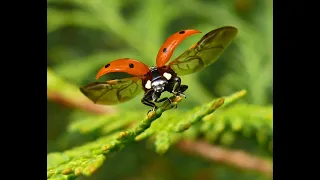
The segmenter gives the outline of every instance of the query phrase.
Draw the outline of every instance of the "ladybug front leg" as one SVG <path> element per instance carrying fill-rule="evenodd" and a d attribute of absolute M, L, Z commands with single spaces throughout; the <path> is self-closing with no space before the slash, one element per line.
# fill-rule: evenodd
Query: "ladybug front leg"
<path fill-rule="evenodd" d="M 148 111 L 147 115 L 150 111 L 155 111 L 157 109 L 157 105 L 156 107 L 155 103 L 152 102 L 153 91 L 151 90 L 152 91 L 148 91 L 141 100 L 142 103 L 148 106 L 152 107 L 152 109 Z"/>
<path fill-rule="evenodd" d="M 186 99 L 186 95 L 184 93 L 188 88 L 188 86 L 186 85 L 181 85 L 181 78 L 177 76 L 177 77 L 174 78 L 175 83 L 173 87 L 173 89 L 171 93 L 172 93 L 177 96 L 184 96 Z"/>
<path fill-rule="evenodd" d="M 184 93 L 188 88 L 188 86 L 186 85 L 181 85 L 178 92 L 184 96 L 186 98 L 185 94 Z"/>

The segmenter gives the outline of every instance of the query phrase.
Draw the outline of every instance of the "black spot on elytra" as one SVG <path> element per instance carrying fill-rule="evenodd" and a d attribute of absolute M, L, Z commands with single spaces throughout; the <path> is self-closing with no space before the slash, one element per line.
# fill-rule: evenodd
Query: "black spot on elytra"
<path fill-rule="evenodd" d="M 129 66 L 131 68 L 135 67 L 134 66 L 134 64 L 130 63 Z"/>
<path fill-rule="evenodd" d="M 184 34 L 186 32 L 183 30 L 178 33 L 180 34 Z"/>
<path fill-rule="evenodd" d="M 165 54 L 167 52 L 167 48 L 164 48 L 163 51 Z"/>
<path fill-rule="evenodd" d="M 108 68 L 110 65 L 110 64 L 108 64 L 104 66 L 106 67 L 104 68 Z"/>

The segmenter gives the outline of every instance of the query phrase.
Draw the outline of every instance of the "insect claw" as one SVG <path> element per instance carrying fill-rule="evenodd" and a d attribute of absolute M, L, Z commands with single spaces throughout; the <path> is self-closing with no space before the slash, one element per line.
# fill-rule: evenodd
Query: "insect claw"
<path fill-rule="evenodd" d="M 170 98 L 166 99 L 169 101 L 171 108 L 175 107 L 176 105 L 173 104 L 171 99 Z"/>
<path fill-rule="evenodd" d="M 147 112 L 147 115 L 151 112 L 156 110 L 158 108 L 155 106 Z"/>
<path fill-rule="evenodd" d="M 179 93 L 178 97 L 179 96 L 184 96 L 182 97 L 186 98 L 186 95 L 183 93 Z"/>
<path fill-rule="evenodd" d="M 172 94 L 176 96 L 179 96 L 179 92 L 177 92 L 173 91 Z"/>
<path fill-rule="evenodd" d="M 184 93 L 180 92 L 174 92 L 172 93 L 176 96 L 181 96 L 179 97 L 184 96 L 182 97 L 186 98 L 186 95 Z"/>

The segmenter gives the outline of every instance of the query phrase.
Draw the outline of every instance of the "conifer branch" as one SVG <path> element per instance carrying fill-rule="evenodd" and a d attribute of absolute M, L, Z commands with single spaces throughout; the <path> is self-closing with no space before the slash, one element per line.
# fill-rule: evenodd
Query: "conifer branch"
<path fill-rule="evenodd" d="M 135 137 L 139 135 L 147 129 L 148 129 L 153 121 L 161 117 L 162 113 L 168 110 L 173 108 L 175 106 L 180 102 L 181 102 L 182 98 L 178 96 L 171 96 L 170 99 L 172 103 L 170 106 L 170 103 L 168 101 L 164 102 L 156 111 L 152 111 L 147 114 L 147 115 L 133 131 L 130 131 L 122 132 L 117 139 L 120 140 L 122 140 L 129 139 L 133 141 Z"/>
<path fill-rule="evenodd" d="M 61 153 L 52 153 L 48 154 L 48 162 L 51 163 L 48 167 L 47 172 L 47 179 L 74 179 L 81 174 L 86 175 L 90 175 L 96 171 L 102 164 L 105 159 L 107 154 L 120 150 L 127 144 L 133 141 L 135 137 L 149 128 L 152 122 L 160 117 L 164 111 L 166 111 L 174 107 L 167 101 L 162 104 L 156 111 L 152 111 L 142 120 L 138 126 L 132 130 L 125 131 L 111 135 L 100 138 L 97 140 Z M 173 105 L 177 105 L 182 99 L 181 97 L 176 97 L 174 96 L 170 98 Z"/>
<path fill-rule="evenodd" d="M 256 171 L 264 174 L 268 176 L 272 176 L 273 169 L 271 162 L 255 156 L 246 153 L 242 151 L 230 150 L 220 147 L 208 144 L 207 142 L 201 141 L 196 141 L 185 140 L 178 142 L 177 147 L 186 153 L 200 156 L 207 159 L 236 167 L 240 169 Z"/>
<path fill-rule="evenodd" d="M 67 151 L 59 153 L 52 153 L 48 154 L 48 162 L 47 179 L 74 179 L 82 174 L 88 176 L 95 172 L 102 164 L 109 153 L 118 151 L 125 147 L 127 144 L 144 139 L 156 133 L 156 141 L 155 139 L 156 150 L 159 154 L 163 154 L 169 149 L 171 145 L 182 140 L 189 139 L 184 135 L 189 133 L 180 133 L 185 131 L 196 122 L 200 122 L 204 118 L 211 114 L 218 108 L 232 103 L 239 99 L 245 95 L 245 91 L 241 91 L 230 96 L 223 98 L 219 98 L 201 106 L 197 107 L 184 115 L 186 118 L 181 117 L 181 115 L 178 111 L 174 111 L 165 114 L 165 117 L 158 121 L 154 121 L 161 117 L 164 112 L 175 107 L 182 99 L 181 97 L 171 96 L 172 105 L 167 101 L 160 105 L 156 111 L 151 111 L 138 125 L 127 127 L 127 130 L 123 131 L 118 131 L 111 134 L 100 134 L 103 136 L 94 141 L 78 147 L 73 148 Z M 74 130 L 80 130 L 84 127 L 90 128 L 83 132 L 91 131 L 90 129 L 95 129 L 107 126 L 116 121 L 111 120 L 119 117 L 116 115 L 108 118 L 104 117 L 97 119 L 97 124 L 93 124 L 89 127 L 84 125 L 91 122 L 89 121 L 80 122 L 73 127 Z M 123 121 L 122 125 L 123 125 L 133 122 L 137 117 L 133 114 L 128 117 L 132 121 Z M 188 132 L 193 132 L 189 130 Z"/>

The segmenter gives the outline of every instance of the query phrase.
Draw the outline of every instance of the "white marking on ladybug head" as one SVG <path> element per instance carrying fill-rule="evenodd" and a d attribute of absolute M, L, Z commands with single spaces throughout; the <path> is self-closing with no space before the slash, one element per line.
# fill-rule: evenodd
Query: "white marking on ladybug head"
<path fill-rule="evenodd" d="M 147 89 L 151 89 L 151 81 L 149 79 L 145 85 L 146 90 Z"/>
<path fill-rule="evenodd" d="M 163 75 L 167 80 L 170 80 L 172 76 L 170 73 L 165 72 Z"/>

